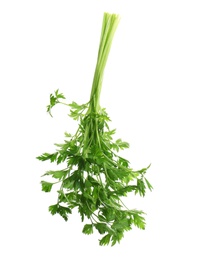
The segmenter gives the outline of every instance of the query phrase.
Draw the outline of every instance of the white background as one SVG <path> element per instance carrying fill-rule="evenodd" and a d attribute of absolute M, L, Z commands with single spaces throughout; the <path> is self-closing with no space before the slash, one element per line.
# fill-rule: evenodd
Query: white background
<path fill-rule="evenodd" d="M 201 245 L 202 223 L 201 202 L 202 196 L 201 185 L 202 165 L 202 104 L 201 100 L 202 74 L 202 8 L 201 1 L 171 0 L 167 1 L 157 0 L 126 1 L 94 0 L 54 1 L 50 0 L 18 1 L 0 0 L 0 124 L 1 177 L 0 182 L 0 231 L 1 245 L 0 258 L 5 260 L 60 259 L 115 259 L 119 258 L 167 260 L 174 259 L 202 259 Z M 131 146 L 123 155 L 131 161 L 131 165 L 136 169 L 152 164 L 147 176 L 154 187 L 153 192 L 148 192 L 145 198 L 130 196 L 127 205 L 146 211 L 147 229 L 142 231 L 135 228 L 126 234 L 120 245 L 112 247 L 98 247 L 98 235 L 85 236 L 81 233 L 82 225 L 76 210 L 67 223 L 59 216 L 51 216 L 47 207 L 56 201 L 56 193 L 42 193 L 40 185 L 41 175 L 53 166 L 46 163 L 41 163 L 34 158 L 42 153 L 53 151 L 53 143 L 62 141 L 64 131 L 75 131 L 77 125 L 67 115 L 69 110 L 64 107 L 55 107 L 52 118 L 45 112 L 49 99 L 49 94 L 58 88 L 65 94 L 68 103 L 74 101 L 81 103 L 87 102 L 90 92 L 99 41 L 103 11 L 119 13 L 122 18 L 114 39 L 106 70 L 102 92 L 101 105 L 106 108 L 112 120 L 112 127 L 117 128 L 117 136 L 129 142 Z"/>

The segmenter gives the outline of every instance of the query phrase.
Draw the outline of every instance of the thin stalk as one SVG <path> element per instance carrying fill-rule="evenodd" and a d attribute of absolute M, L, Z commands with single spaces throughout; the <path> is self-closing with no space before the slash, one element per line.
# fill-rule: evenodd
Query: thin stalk
<path fill-rule="evenodd" d="M 111 48 L 112 42 L 115 32 L 120 20 L 119 16 L 115 14 L 112 14 L 104 13 L 102 28 L 100 40 L 99 50 L 98 53 L 97 62 L 94 75 L 92 87 L 91 94 L 90 98 L 92 106 L 91 109 L 95 110 L 93 111 L 99 113 L 100 105 L 99 100 L 100 102 L 100 95 L 102 84 L 103 79 L 104 71 L 109 54 Z"/>
<path fill-rule="evenodd" d="M 101 112 L 100 101 L 100 95 L 102 86 L 104 71 L 107 61 L 115 32 L 120 20 L 119 16 L 115 14 L 104 13 L 103 19 L 102 28 L 100 39 L 99 49 L 98 53 L 97 60 L 92 86 L 90 97 L 89 106 L 86 116 L 86 127 L 84 137 L 84 146 L 83 150 L 86 151 L 83 155 L 85 158 L 87 155 L 87 148 L 91 145 L 92 136 L 96 144 L 101 148 L 101 141 L 99 135 L 99 118 L 95 117 Z M 90 116 L 90 123 L 89 120 L 88 116 Z"/>

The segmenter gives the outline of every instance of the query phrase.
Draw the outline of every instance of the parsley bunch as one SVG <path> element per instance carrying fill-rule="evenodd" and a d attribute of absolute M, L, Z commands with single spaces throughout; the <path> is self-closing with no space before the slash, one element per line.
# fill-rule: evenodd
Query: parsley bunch
<path fill-rule="evenodd" d="M 56 182 L 41 181 L 43 191 L 50 192 L 53 185 L 59 184 L 57 203 L 48 207 L 51 214 L 60 214 L 66 222 L 73 208 L 77 208 L 83 222 L 86 218 L 89 222 L 84 225 L 82 233 L 87 234 L 91 234 L 96 230 L 103 236 L 99 241 L 99 245 L 114 245 L 122 239 L 125 231 L 131 230 L 133 225 L 141 229 L 145 228 L 144 212 L 134 209 L 128 209 L 121 200 L 121 196 L 126 196 L 129 191 L 144 197 L 147 186 L 152 191 L 152 186 L 145 177 L 145 173 L 149 166 L 138 171 L 134 171 L 130 166 L 130 162 L 117 154 L 118 151 L 129 147 L 129 144 L 119 139 L 114 142 L 113 137 L 115 130 L 110 130 L 108 123 L 110 119 L 105 109 L 101 107 L 99 102 L 104 70 L 107 60 L 115 31 L 120 20 L 119 15 L 104 13 L 102 29 L 97 61 L 89 103 L 80 105 L 75 102 L 68 104 L 64 103 L 65 96 L 57 90 L 50 97 L 50 103 L 47 107 L 47 111 L 51 114 L 51 109 L 57 104 L 63 104 L 70 107 L 70 117 L 79 121 L 78 129 L 74 135 L 65 132 L 65 141 L 61 144 L 54 144 L 57 148 L 54 153 L 44 153 L 36 158 L 42 161 L 49 160 L 58 164 L 65 163 L 66 167 L 63 169 L 55 171 L 48 171 L 42 176 L 51 176 Z"/>

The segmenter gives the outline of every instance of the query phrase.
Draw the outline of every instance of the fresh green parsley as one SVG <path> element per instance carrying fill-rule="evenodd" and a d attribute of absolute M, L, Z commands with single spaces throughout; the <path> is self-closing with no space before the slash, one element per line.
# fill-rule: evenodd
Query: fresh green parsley
<path fill-rule="evenodd" d="M 129 148 L 129 144 L 121 139 L 115 140 L 112 138 L 116 131 L 110 129 L 108 124 L 110 119 L 105 109 L 100 107 L 100 96 L 104 71 L 114 35 L 120 19 L 119 15 L 104 13 L 100 43 L 97 60 L 90 98 L 89 102 L 81 105 L 74 102 L 68 104 L 64 103 L 65 96 L 57 90 L 50 97 L 50 103 L 47 107 L 47 111 L 52 116 L 51 112 L 53 107 L 57 104 L 63 104 L 70 107 L 70 117 L 78 121 L 78 129 L 74 135 L 66 133 L 64 143 L 60 144 L 55 144 L 57 150 L 52 153 L 44 153 L 36 158 L 42 161 L 49 161 L 58 164 L 65 163 L 66 167 L 60 170 L 55 171 L 49 170 L 42 177 L 51 176 L 54 182 L 41 181 L 42 190 L 49 193 L 54 185 L 59 185 L 57 203 L 48 207 L 52 215 L 59 214 L 66 222 L 73 208 L 77 208 L 82 221 L 87 221 L 82 230 L 84 234 L 92 234 L 96 229 L 102 236 L 98 243 L 101 245 L 114 245 L 122 239 L 125 231 L 131 230 L 133 225 L 141 229 L 145 229 L 145 225 L 144 212 L 136 209 L 128 209 L 123 203 L 122 198 L 131 192 L 144 196 L 147 188 L 152 191 L 152 186 L 144 176 L 149 166 L 140 170 L 136 171 L 131 168 L 129 161 L 117 154 L 121 150 Z"/>

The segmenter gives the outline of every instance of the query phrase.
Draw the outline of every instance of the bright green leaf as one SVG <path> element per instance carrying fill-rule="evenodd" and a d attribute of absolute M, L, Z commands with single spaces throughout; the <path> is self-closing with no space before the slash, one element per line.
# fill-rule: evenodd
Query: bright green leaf
<path fill-rule="evenodd" d="M 53 205 L 49 206 L 49 210 L 52 215 L 55 215 L 57 212 L 58 208 L 58 204 Z"/>
<path fill-rule="evenodd" d="M 108 245 L 110 242 L 111 236 L 112 235 L 108 234 L 106 235 L 101 239 L 99 243 L 101 246 L 106 245 Z"/>
<path fill-rule="evenodd" d="M 42 187 L 42 191 L 49 192 L 50 192 L 54 183 L 50 183 L 45 181 L 41 181 Z"/>
<path fill-rule="evenodd" d="M 91 224 L 87 224 L 85 225 L 84 226 L 84 227 L 82 231 L 83 233 L 88 235 L 93 233 L 93 225 Z"/>

